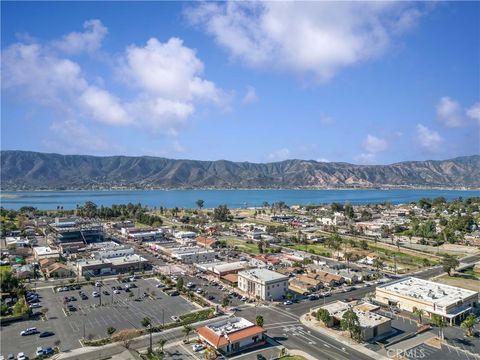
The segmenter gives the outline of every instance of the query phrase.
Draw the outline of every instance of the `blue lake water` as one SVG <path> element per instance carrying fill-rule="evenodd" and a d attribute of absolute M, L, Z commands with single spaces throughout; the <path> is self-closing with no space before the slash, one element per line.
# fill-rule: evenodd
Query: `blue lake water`
<path fill-rule="evenodd" d="M 98 205 L 110 206 L 114 204 L 138 203 L 152 207 L 167 207 L 194 208 L 196 200 L 203 199 L 207 208 L 215 207 L 221 204 L 226 204 L 231 208 L 239 208 L 247 206 L 261 206 L 264 201 L 271 202 L 283 201 L 289 205 L 319 204 L 336 202 L 356 204 L 379 203 L 387 201 L 395 204 L 406 203 L 424 198 L 433 198 L 442 196 L 449 200 L 456 199 L 460 197 L 480 197 L 480 191 L 442 190 L 426 190 L 422 189 L 410 190 L 380 190 L 373 190 L 169 190 L 140 190 L 98 191 L 64 191 L 2 192 L 0 200 L 1 206 L 6 208 L 17 209 L 23 206 L 33 206 L 39 209 L 55 209 L 60 205 L 67 209 L 74 209 L 77 204 L 81 205 L 88 201 L 92 201 Z"/>

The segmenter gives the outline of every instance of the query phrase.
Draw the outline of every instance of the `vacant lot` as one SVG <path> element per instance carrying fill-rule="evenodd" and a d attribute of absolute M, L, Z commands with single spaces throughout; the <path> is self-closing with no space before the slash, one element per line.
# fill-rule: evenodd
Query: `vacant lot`
<path fill-rule="evenodd" d="M 480 291 L 480 281 L 479 279 L 467 274 L 462 275 L 456 274 L 453 276 L 444 275 L 435 279 L 435 281 L 445 284 L 459 287 L 475 291 Z"/>

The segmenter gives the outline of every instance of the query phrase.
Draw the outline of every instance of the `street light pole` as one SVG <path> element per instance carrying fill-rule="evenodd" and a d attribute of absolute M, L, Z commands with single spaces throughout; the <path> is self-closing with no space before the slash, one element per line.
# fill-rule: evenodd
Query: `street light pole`
<path fill-rule="evenodd" d="M 152 335 L 151 324 L 149 324 L 147 328 L 148 328 L 149 334 L 149 353 L 152 353 Z"/>

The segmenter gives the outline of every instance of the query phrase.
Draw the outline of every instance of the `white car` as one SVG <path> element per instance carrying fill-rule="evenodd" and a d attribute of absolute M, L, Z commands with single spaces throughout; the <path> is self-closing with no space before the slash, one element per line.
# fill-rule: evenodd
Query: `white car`
<path fill-rule="evenodd" d="M 205 347 L 204 345 L 200 344 L 196 344 L 192 345 L 192 350 L 196 352 L 203 350 Z"/>
<path fill-rule="evenodd" d="M 40 345 L 39 347 L 37 347 L 35 354 L 36 358 L 37 357 L 43 356 L 43 349 Z"/>
<path fill-rule="evenodd" d="M 35 334 L 38 332 L 37 328 L 33 327 L 32 328 L 28 328 L 25 330 L 20 332 L 20 334 L 21 336 L 25 336 Z"/>
<path fill-rule="evenodd" d="M 102 283 L 100 282 L 96 282 L 95 285 L 97 287 L 101 287 L 102 285 Z"/>
<path fill-rule="evenodd" d="M 291 305 L 294 303 L 292 301 L 288 300 L 284 302 L 283 301 L 283 305 Z"/>
<path fill-rule="evenodd" d="M 204 289 L 200 288 L 196 290 L 197 295 L 198 294 L 202 294 L 203 290 Z"/>
<path fill-rule="evenodd" d="M 100 295 L 98 292 L 94 291 L 92 293 L 93 298 L 94 297 L 99 297 Z"/>
<path fill-rule="evenodd" d="M 26 353 L 20 352 L 17 355 L 17 360 L 26 360 L 29 358 L 24 354 Z"/>
<path fill-rule="evenodd" d="M 36 308 L 40 308 L 42 306 L 38 303 L 33 303 L 28 306 L 32 309 Z"/>
<path fill-rule="evenodd" d="M 171 319 L 176 322 L 179 322 L 180 320 L 181 319 L 177 316 L 171 316 Z"/>
<path fill-rule="evenodd" d="M 136 278 L 134 277 L 130 277 L 129 280 L 131 282 L 135 282 Z"/>
<path fill-rule="evenodd" d="M 240 300 L 242 301 L 246 301 L 247 299 L 247 297 L 243 296 L 242 296 Z"/>
<path fill-rule="evenodd" d="M 162 288 L 166 286 L 165 285 L 161 283 L 159 283 L 155 286 L 158 288 Z"/>
<path fill-rule="evenodd" d="M 120 291 L 116 289 L 116 290 L 113 291 L 114 294 L 120 294 L 121 292 Z"/>

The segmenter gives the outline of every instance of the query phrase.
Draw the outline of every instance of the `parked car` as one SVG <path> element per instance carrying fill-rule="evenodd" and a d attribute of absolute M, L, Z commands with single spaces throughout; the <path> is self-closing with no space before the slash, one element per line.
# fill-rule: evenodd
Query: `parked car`
<path fill-rule="evenodd" d="M 103 294 L 107 296 L 111 294 L 107 291 L 105 290 L 101 292 L 103 293 Z"/>
<path fill-rule="evenodd" d="M 8 354 L 7 359 L 8 360 L 15 360 L 16 358 L 14 354 Z"/>
<path fill-rule="evenodd" d="M 33 303 L 29 305 L 30 309 L 39 308 L 42 306 L 38 303 Z"/>
<path fill-rule="evenodd" d="M 40 333 L 39 337 L 41 338 L 48 337 L 55 335 L 53 332 L 49 331 L 45 331 L 41 333 Z"/>
<path fill-rule="evenodd" d="M 114 290 L 113 293 L 115 294 L 119 294 L 122 293 L 118 290 Z"/>
<path fill-rule="evenodd" d="M 43 355 L 45 356 L 49 356 L 54 354 L 54 351 L 52 347 L 46 347 L 43 351 Z"/>
<path fill-rule="evenodd" d="M 89 297 L 85 294 L 82 294 L 81 297 L 82 300 L 87 300 L 88 298 Z"/>
<path fill-rule="evenodd" d="M 160 283 L 156 285 L 157 288 L 161 288 L 165 287 L 165 285 L 161 283 Z"/>
<path fill-rule="evenodd" d="M 203 289 L 202 288 L 198 288 L 196 291 L 197 294 L 202 294 L 203 293 Z"/>
<path fill-rule="evenodd" d="M 24 354 L 26 353 L 20 352 L 17 355 L 17 360 L 28 360 L 28 357 Z"/>
<path fill-rule="evenodd" d="M 23 336 L 32 335 L 37 333 L 38 331 L 36 327 L 31 327 L 33 328 L 27 328 L 27 329 L 20 332 L 20 335 Z"/>
<path fill-rule="evenodd" d="M 177 316 L 171 316 L 171 319 L 176 322 L 179 322 L 180 320 L 181 319 Z"/>
<path fill-rule="evenodd" d="M 210 295 L 206 298 L 209 300 L 213 300 L 216 298 L 212 295 Z"/>
<path fill-rule="evenodd" d="M 288 305 L 286 306 L 291 305 L 294 303 L 292 301 L 288 300 L 284 302 L 283 301 L 283 305 Z"/>
<path fill-rule="evenodd" d="M 98 281 L 95 283 L 96 288 L 97 287 L 101 287 L 102 285 L 102 283 Z"/>
<path fill-rule="evenodd" d="M 68 310 L 71 311 L 75 311 L 77 310 L 75 306 L 71 304 L 70 303 L 67 307 Z"/>
<path fill-rule="evenodd" d="M 248 298 L 244 296 L 243 296 L 239 299 L 242 301 L 246 301 Z"/>
<path fill-rule="evenodd" d="M 40 346 L 36 348 L 35 356 L 38 357 L 39 357 L 43 356 L 44 352 L 43 348 Z"/>
<path fill-rule="evenodd" d="M 77 301 L 76 297 L 75 296 L 71 296 L 70 299 L 70 301 Z"/>
<path fill-rule="evenodd" d="M 193 345 L 192 346 L 192 350 L 196 352 L 203 350 L 206 347 L 202 344 L 195 344 Z"/>
<path fill-rule="evenodd" d="M 94 297 L 99 297 L 100 295 L 98 292 L 94 291 L 92 293 L 93 298 Z"/>

